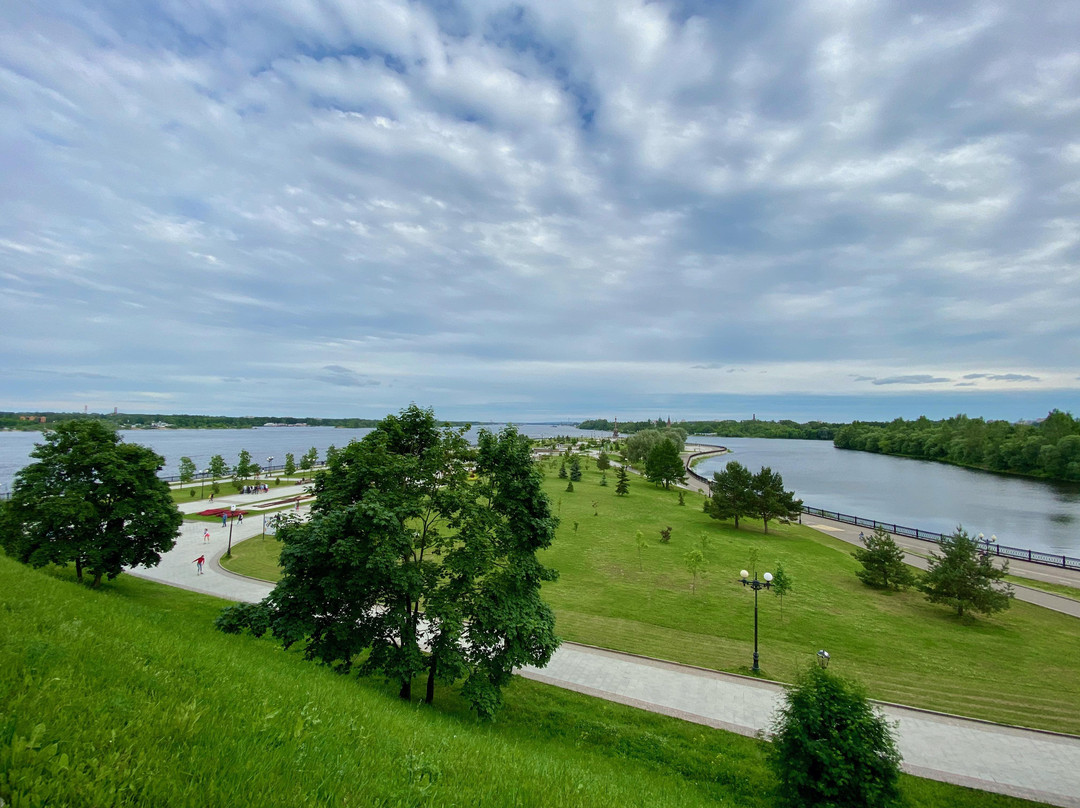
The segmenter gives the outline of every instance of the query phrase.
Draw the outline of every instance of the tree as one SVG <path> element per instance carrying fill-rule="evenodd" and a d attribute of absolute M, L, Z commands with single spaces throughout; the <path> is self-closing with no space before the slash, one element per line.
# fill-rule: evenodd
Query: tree
<path fill-rule="evenodd" d="M 679 452 L 678 446 L 670 440 L 662 440 L 651 449 L 645 461 L 645 475 L 648 480 L 657 484 L 662 484 L 666 490 L 672 483 L 680 483 L 685 481 L 685 468 Z"/>
<path fill-rule="evenodd" d="M 597 460 L 597 470 L 606 471 L 610 466 L 610 459 L 608 455 L 605 451 L 601 450 L 598 455 Z"/>
<path fill-rule="evenodd" d="M 764 525 L 764 532 L 767 533 L 768 521 L 773 518 L 786 519 L 797 519 L 801 513 L 802 501 L 795 499 L 793 492 L 784 490 L 782 476 L 778 473 L 772 471 L 770 467 L 762 467 L 759 472 L 752 477 L 751 490 L 753 495 L 754 513 L 762 518 Z"/>
<path fill-rule="evenodd" d="M 510 427 L 497 437 L 482 430 L 476 454 L 476 484 L 468 484 L 468 464 L 474 455 L 464 438 L 465 429 L 439 429 L 433 413 L 413 405 L 396 416 L 387 416 L 369 435 L 339 451 L 326 471 L 317 473 L 314 486 L 317 497 L 309 523 L 286 526 L 280 533 L 282 578 L 258 609 L 230 606 L 217 621 L 222 630 L 270 630 L 287 647 L 302 641 L 307 656 L 344 671 L 366 650 L 360 673 L 382 675 L 399 684 L 399 696 L 410 700 L 412 678 L 427 671 L 426 701 L 432 701 L 436 681 L 452 682 L 464 677 L 463 692 L 480 714 L 489 715 L 498 706 L 500 689 L 516 666 L 546 664 L 556 644 L 553 613 L 539 599 L 540 584 L 556 576 L 537 562 L 534 551 L 550 545 L 556 522 L 540 489 L 540 473 L 531 463 L 528 441 Z"/>
<path fill-rule="evenodd" d="M 991 614 L 1008 608 L 1014 595 L 1011 585 L 1003 581 L 1008 572 L 1008 561 L 999 569 L 993 565 L 991 556 L 979 552 L 977 540 L 969 536 L 960 525 L 952 536 L 944 537 L 941 542 L 942 555 L 931 553 L 928 570 L 917 585 L 930 602 L 947 604 L 955 608 L 961 618 L 966 610 L 987 614 Z"/>
<path fill-rule="evenodd" d="M 124 443 L 118 434 L 103 421 L 78 419 L 59 423 L 30 454 L 34 461 L 16 474 L 11 498 L 3 512 L 0 540 L 9 555 L 34 566 L 74 563 L 77 577 L 81 582 L 84 570 L 92 576 L 96 588 L 103 577 L 114 579 L 128 566 L 155 566 L 174 545 L 183 518 L 172 501 L 168 485 L 156 475 L 165 459 L 143 446 Z"/>
<path fill-rule="evenodd" d="M 602 487 L 608 487 L 608 482 L 606 472 L 602 472 L 601 478 L 598 484 Z"/>
<path fill-rule="evenodd" d="M 666 428 L 664 429 L 647 429 L 636 432 L 627 439 L 624 453 L 627 460 L 632 463 L 645 460 L 654 447 L 664 440 L 668 440 L 676 445 L 678 453 L 683 450 L 687 434 L 684 430 L 677 428 Z"/>
<path fill-rule="evenodd" d="M 617 476 L 616 492 L 617 496 L 623 496 L 628 495 L 629 491 L 628 476 L 625 466 L 620 466 Z"/>
<path fill-rule="evenodd" d="M 251 454 L 245 449 L 241 449 L 238 455 L 238 459 L 233 471 L 234 479 L 238 481 L 249 478 L 253 473 L 253 465 L 251 461 Z"/>
<path fill-rule="evenodd" d="M 179 477 L 181 484 L 181 488 L 185 484 L 193 481 L 197 468 L 193 460 L 190 457 L 184 456 L 180 458 L 179 469 Z"/>
<path fill-rule="evenodd" d="M 568 475 L 566 467 L 565 462 L 561 462 L 558 474 L 558 479 L 567 479 Z"/>
<path fill-rule="evenodd" d="M 889 722 L 870 703 L 861 687 L 823 669 L 809 668 L 788 691 L 772 727 L 772 742 L 766 754 L 778 780 L 779 805 L 792 808 L 827 806 L 834 808 L 882 808 L 899 804 L 900 755 Z"/>
<path fill-rule="evenodd" d="M 572 479 L 568 481 L 567 486 L 565 490 L 567 492 L 574 492 L 574 484 Z"/>
<path fill-rule="evenodd" d="M 301 457 L 300 466 L 301 470 L 311 470 L 318 462 L 318 453 L 316 447 L 312 447 Z"/>
<path fill-rule="evenodd" d="M 325 455 L 325 461 L 327 465 L 330 465 L 332 461 L 337 455 L 339 451 L 335 445 L 331 444 L 327 448 Z M 317 460 L 317 454 L 313 460 L 313 465 Z"/>
<path fill-rule="evenodd" d="M 572 482 L 579 482 L 582 478 L 582 473 L 580 457 L 576 454 L 571 457 L 570 464 L 569 477 Z"/>
<path fill-rule="evenodd" d="M 216 493 L 216 481 L 228 475 L 228 467 L 223 457 L 219 453 L 211 458 L 208 468 L 211 476 L 212 482 L 215 486 L 213 489 Z"/>
<path fill-rule="evenodd" d="M 747 468 L 737 461 L 730 461 L 722 471 L 714 472 L 713 479 L 710 485 L 711 496 L 705 503 L 705 512 L 715 519 L 734 519 L 734 526 L 738 530 L 740 517 L 750 515 L 755 512 L 753 499 L 752 486 L 753 477 Z"/>
<path fill-rule="evenodd" d="M 642 552 L 647 546 L 647 542 L 643 532 L 639 530 L 635 534 L 635 541 L 638 553 L 639 566 L 639 570 L 643 568 L 642 563 Z"/>
<path fill-rule="evenodd" d="M 290 476 L 296 473 L 296 461 L 293 453 L 286 453 L 283 471 L 284 476 Z"/>
<path fill-rule="evenodd" d="M 904 551 L 883 527 L 878 526 L 871 535 L 859 534 L 865 548 L 855 550 L 852 554 L 862 565 L 863 569 L 856 573 L 857 577 L 867 585 L 878 588 L 905 589 L 915 583 L 915 576 L 909 566 L 904 563 Z"/>
<path fill-rule="evenodd" d="M 684 555 L 684 562 L 688 570 L 692 575 L 692 593 L 696 593 L 696 584 L 698 576 L 704 574 L 705 567 L 707 566 L 702 551 L 696 548 L 691 550 Z"/>
<path fill-rule="evenodd" d="M 793 582 L 790 575 L 786 573 L 782 563 L 778 562 L 776 566 L 771 584 L 771 588 L 775 596 L 780 597 L 780 610 L 781 622 L 783 618 L 783 600 L 785 595 L 790 594 L 793 588 Z"/>

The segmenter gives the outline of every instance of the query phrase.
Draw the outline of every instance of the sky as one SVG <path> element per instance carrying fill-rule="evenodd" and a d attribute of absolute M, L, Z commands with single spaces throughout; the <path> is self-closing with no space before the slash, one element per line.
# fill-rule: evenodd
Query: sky
<path fill-rule="evenodd" d="M 378 417 L 416 402 L 449 419 L 572 420 L 587 417 L 866 419 L 966 414 L 1014 421 L 1080 406 L 1080 3 L 729 0 L 725 2 L 364 0 L 32 0 L 0 4 L 0 409 Z"/>

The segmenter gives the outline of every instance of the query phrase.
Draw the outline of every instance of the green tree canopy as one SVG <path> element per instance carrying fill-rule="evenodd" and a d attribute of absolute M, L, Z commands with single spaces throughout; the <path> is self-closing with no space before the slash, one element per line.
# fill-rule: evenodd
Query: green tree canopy
<path fill-rule="evenodd" d="M 787 808 L 812 808 L 817 805 L 832 808 L 883 808 L 899 804 L 900 755 L 890 726 L 883 715 L 873 708 L 861 687 L 825 670 L 814 667 L 807 670 L 788 691 L 772 727 L 773 738 L 767 754 L 778 781 L 778 804 Z"/>
<path fill-rule="evenodd" d="M 723 470 L 715 472 L 710 486 L 711 494 L 704 507 L 706 513 L 717 519 L 734 519 L 734 527 L 738 530 L 740 517 L 752 515 L 755 511 L 752 483 L 753 477 L 750 471 L 738 461 L 729 461 Z"/>
<path fill-rule="evenodd" d="M 685 468 L 680 455 L 680 448 L 672 441 L 664 438 L 654 446 L 649 452 L 645 462 L 645 475 L 648 480 L 657 484 L 662 484 L 666 490 L 673 483 L 680 483 L 685 481 Z"/>
<path fill-rule="evenodd" d="M 931 553 L 928 570 L 917 585 L 930 602 L 946 604 L 956 609 L 959 617 L 967 611 L 991 614 L 1008 608 L 1014 595 L 1011 585 L 1003 580 L 1008 572 L 1008 561 L 1000 568 L 993 566 L 992 557 L 979 551 L 978 543 L 959 525 L 953 535 L 941 539 L 941 554 Z"/>
<path fill-rule="evenodd" d="M 629 491 L 628 473 L 625 466 L 620 465 L 617 473 L 616 494 L 618 496 L 623 496 L 628 495 Z"/>
<path fill-rule="evenodd" d="M 762 518 L 765 532 L 767 533 L 768 521 L 773 518 L 786 519 L 797 519 L 801 513 L 802 501 L 795 498 L 793 492 L 785 490 L 781 475 L 768 467 L 762 467 L 758 473 L 753 476 L 751 484 L 754 506 L 754 513 Z"/>
<path fill-rule="evenodd" d="M 208 468 L 213 482 L 228 475 L 228 467 L 222 455 L 217 454 L 212 456 Z"/>
<path fill-rule="evenodd" d="M 869 586 L 880 588 L 905 589 L 915 583 L 915 576 L 912 570 L 904 561 L 904 551 L 883 527 L 877 526 L 871 535 L 860 534 L 864 547 L 851 553 L 862 564 L 863 569 L 856 573 L 857 577 Z"/>
<path fill-rule="evenodd" d="M 285 454 L 285 458 L 283 472 L 285 476 L 290 476 L 296 473 L 296 463 L 294 454 L 290 452 Z"/>
<path fill-rule="evenodd" d="M 125 443 L 110 425 L 98 420 L 75 420 L 59 423 L 30 454 L 35 460 L 16 474 L 11 499 L 3 510 L 0 539 L 9 555 L 34 566 L 74 563 L 79 581 L 88 571 L 96 588 L 103 577 L 116 578 L 128 566 L 154 566 L 160 562 L 160 554 L 173 548 L 182 517 L 171 498 L 168 485 L 156 475 L 165 460 L 147 447 Z"/>
<path fill-rule="evenodd" d="M 180 458 L 179 469 L 179 478 L 182 485 L 189 483 L 194 479 L 197 468 L 193 460 L 190 457 L 184 456 Z"/>
<path fill-rule="evenodd" d="M 238 480 L 246 479 L 254 473 L 254 469 L 250 452 L 245 449 L 241 449 L 238 455 L 238 459 L 233 471 L 234 478 Z"/>
<path fill-rule="evenodd" d="M 678 453 L 683 450 L 686 438 L 686 432 L 678 428 L 667 428 L 663 429 L 646 429 L 638 432 L 628 437 L 625 443 L 624 455 L 629 462 L 635 463 L 644 461 L 654 447 L 664 440 L 670 441 L 676 445 Z"/>
<path fill-rule="evenodd" d="M 582 478 L 581 461 L 579 455 L 575 454 L 571 457 L 570 462 L 569 477 L 572 482 L 579 482 Z"/>

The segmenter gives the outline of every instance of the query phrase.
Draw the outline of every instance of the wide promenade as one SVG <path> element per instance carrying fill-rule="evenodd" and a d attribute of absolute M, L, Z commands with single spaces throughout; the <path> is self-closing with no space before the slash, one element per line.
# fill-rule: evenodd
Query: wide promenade
<path fill-rule="evenodd" d="M 889 719 L 896 722 L 905 771 L 924 777 L 1073 808 L 1080 808 L 1080 737 L 1006 726 L 879 702 Z M 544 670 L 524 669 L 523 676 L 575 691 L 747 735 L 756 735 L 767 730 L 784 691 L 781 684 L 565 642 Z M 175 548 L 164 556 L 158 568 L 131 571 L 141 577 L 231 600 L 255 602 L 271 591 L 271 584 L 224 571 L 217 562 L 226 549 L 229 528 L 210 524 L 210 543 L 202 541 L 207 522 L 185 522 Z M 233 544 L 261 533 L 263 520 L 254 514 L 233 527 Z M 250 507 L 268 496 L 222 496 L 216 505 Z M 303 493 L 302 487 L 274 488 L 271 499 Z M 193 560 L 204 553 L 208 561 L 204 575 L 197 575 Z M 184 505 L 187 511 L 204 508 L 206 503 Z"/>

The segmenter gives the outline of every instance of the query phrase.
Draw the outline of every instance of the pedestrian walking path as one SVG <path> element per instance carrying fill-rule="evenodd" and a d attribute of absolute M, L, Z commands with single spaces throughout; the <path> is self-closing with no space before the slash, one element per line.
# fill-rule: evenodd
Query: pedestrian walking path
<path fill-rule="evenodd" d="M 894 705 L 881 705 L 889 719 L 898 722 L 898 737 L 905 770 L 916 775 L 984 790 L 1032 799 L 1066 808 L 1080 808 L 1080 737 L 1016 728 Z M 545 669 L 523 669 L 522 676 L 605 699 L 752 736 L 767 730 L 784 691 L 781 684 L 565 642 Z M 227 572 L 217 563 L 228 545 L 228 527 L 210 525 L 210 542 L 202 540 L 208 522 L 185 522 L 175 548 L 155 568 L 130 570 L 133 575 L 235 601 L 257 602 L 271 591 L 273 585 Z M 262 519 L 254 516 L 233 527 L 232 544 L 262 533 Z M 204 575 L 198 575 L 193 560 L 204 553 L 208 560 Z"/>

